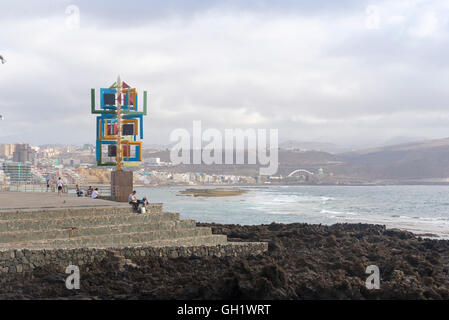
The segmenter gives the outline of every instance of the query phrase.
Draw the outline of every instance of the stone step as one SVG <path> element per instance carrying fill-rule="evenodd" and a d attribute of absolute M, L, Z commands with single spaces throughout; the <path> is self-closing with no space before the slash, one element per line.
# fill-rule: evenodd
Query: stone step
<path fill-rule="evenodd" d="M 65 244 L 56 246 L 57 245 L 50 245 L 46 243 L 28 245 L 24 246 L 20 244 L 10 244 L 6 245 L 4 244 L 0 245 L 0 254 L 8 254 L 13 250 L 21 250 L 25 249 L 30 250 L 47 250 L 51 251 L 65 249 L 80 249 L 85 248 L 94 249 L 115 248 L 113 249 L 130 248 L 159 247 L 182 247 L 205 246 L 227 245 L 228 244 L 226 235 L 220 235 L 215 234 L 211 235 L 177 238 L 175 239 L 157 240 L 142 242 L 133 242 L 122 244 L 98 244 L 86 246 L 69 245 Z"/>
<path fill-rule="evenodd" d="M 155 242 L 165 240 L 174 240 L 180 238 L 198 237 L 212 235 L 211 227 L 196 227 L 194 228 L 167 230 L 162 230 L 143 232 L 139 232 L 115 234 L 109 234 L 94 236 L 81 236 L 64 239 L 39 240 L 19 242 L 10 242 L 2 244 L 2 247 L 9 248 L 7 247 L 22 248 L 45 247 L 53 248 L 56 247 L 75 248 L 87 247 L 104 246 L 111 247 L 123 245 L 128 245 L 132 243 L 138 243 Z"/>
<path fill-rule="evenodd" d="M 227 235 L 220 235 L 214 234 L 212 235 L 200 236 L 192 237 L 188 237 L 175 239 L 154 241 L 143 243 L 134 243 L 130 245 L 126 245 L 123 247 L 140 247 L 149 246 L 156 247 L 179 246 L 185 246 L 183 247 L 192 246 L 213 246 L 223 244 L 227 244 Z"/>
<path fill-rule="evenodd" d="M 166 212 L 158 214 L 139 214 L 131 213 L 125 214 L 96 216 L 74 217 L 47 219 L 39 220 L 41 219 L 0 220 L 0 239 L 2 232 L 27 231 L 33 231 L 55 229 L 62 229 L 88 227 L 112 225 L 131 224 L 136 224 L 153 222 L 172 221 L 179 220 L 179 214 L 177 213 Z"/>
<path fill-rule="evenodd" d="M 124 214 L 124 215 L 133 213 L 131 205 L 126 205 L 119 207 L 88 207 L 72 208 L 50 209 L 11 211 L 0 211 L 0 221 L 8 220 L 29 219 L 37 219 L 42 220 L 58 218 L 89 217 L 94 217 L 108 215 L 117 215 Z M 148 213 L 153 214 L 158 214 L 162 213 L 162 204 L 155 203 L 147 205 Z"/>
<path fill-rule="evenodd" d="M 41 240 L 60 239 L 66 239 L 83 236 L 89 236 L 126 233 L 141 232 L 160 230 L 160 231 L 182 229 L 196 228 L 196 223 L 192 220 L 181 220 L 163 221 L 155 222 L 151 220 L 147 221 L 140 219 L 136 220 L 134 224 L 121 224 L 103 225 L 88 227 L 71 227 L 56 229 L 48 229 L 33 231 L 28 230 L 24 231 L 2 232 L 0 234 L 0 243 L 17 242 Z"/>

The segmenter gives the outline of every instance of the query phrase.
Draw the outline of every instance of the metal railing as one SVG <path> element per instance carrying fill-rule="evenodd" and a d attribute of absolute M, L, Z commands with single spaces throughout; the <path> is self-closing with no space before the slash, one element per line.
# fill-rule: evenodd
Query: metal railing
<path fill-rule="evenodd" d="M 46 192 L 47 190 L 47 186 L 43 184 L 12 184 L 8 185 L 0 185 L 0 191 L 21 192 Z M 50 187 L 48 191 L 55 191 L 55 186 L 50 186 Z"/>
<path fill-rule="evenodd" d="M 8 185 L 0 185 L 0 191 L 19 192 L 57 192 L 57 187 L 53 184 L 48 187 L 48 189 L 46 184 L 12 184 Z M 101 196 L 110 197 L 111 195 L 111 186 L 103 186 L 105 185 L 99 186 L 91 185 L 94 189 L 97 188 Z M 69 185 L 63 185 L 63 193 L 76 195 L 76 186 L 71 184 Z M 83 185 L 79 185 L 79 187 L 83 192 L 83 196 L 88 196 L 87 191 L 90 185 L 87 186 Z"/>

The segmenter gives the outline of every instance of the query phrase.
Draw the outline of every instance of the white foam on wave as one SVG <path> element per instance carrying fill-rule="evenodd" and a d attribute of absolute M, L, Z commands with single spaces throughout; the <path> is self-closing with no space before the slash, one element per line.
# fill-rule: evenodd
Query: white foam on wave
<path fill-rule="evenodd" d="M 344 214 L 345 212 L 336 211 L 323 209 L 319 212 L 322 214 Z"/>

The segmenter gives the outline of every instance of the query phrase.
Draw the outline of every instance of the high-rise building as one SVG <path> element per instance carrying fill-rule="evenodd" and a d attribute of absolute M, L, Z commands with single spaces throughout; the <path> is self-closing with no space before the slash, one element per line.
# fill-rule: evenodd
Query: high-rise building
<path fill-rule="evenodd" d="M 20 163 L 29 162 L 33 162 L 34 160 L 35 152 L 29 145 L 24 143 L 19 143 L 21 144 L 15 144 L 15 149 L 13 155 L 13 161 L 16 162 Z"/>
<path fill-rule="evenodd" d="M 32 182 L 31 163 L 29 162 L 19 163 L 21 162 L 3 162 L 3 169 L 4 173 L 8 176 L 11 184 L 26 184 Z"/>
<path fill-rule="evenodd" d="M 13 144 L 0 144 L 0 158 L 8 158 L 12 156 L 13 154 L 15 145 Z"/>

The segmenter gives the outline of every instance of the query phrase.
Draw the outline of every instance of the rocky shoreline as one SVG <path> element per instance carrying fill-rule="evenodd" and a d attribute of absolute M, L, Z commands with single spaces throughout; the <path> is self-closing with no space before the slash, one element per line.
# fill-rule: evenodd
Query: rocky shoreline
<path fill-rule="evenodd" d="M 338 224 L 329 226 L 302 224 L 275 224 L 252 226 L 224 225 L 199 223 L 198 226 L 211 226 L 214 233 L 226 234 L 231 241 L 266 241 L 270 244 L 268 252 L 259 256 L 237 257 L 184 257 L 172 258 L 136 257 L 133 261 L 111 254 L 101 261 L 81 267 L 81 290 L 67 290 L 65 285 L 66 274 L 56 265 L 47 265 L 22 274 L 6 274 L 0 278 L 0 299 L 223 299 L 449 299 L 449 240 L 423 239 L 405 231 L 387 229 L 383 226 L 362 224 Z M 367 265 L 378 265 L 381 278 L 379 290 L 368 290 L 364 284 L 368 276 L 365 272 Z"/>

